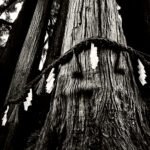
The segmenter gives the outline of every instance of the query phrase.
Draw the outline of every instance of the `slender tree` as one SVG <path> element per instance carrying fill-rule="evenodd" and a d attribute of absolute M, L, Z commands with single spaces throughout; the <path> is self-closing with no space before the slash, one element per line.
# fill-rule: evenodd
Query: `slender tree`
<path fill-rule="evenodd" d="M 93 43 L 91 43 L 91 53 L 90 51 L 90 47 L 82 47 L 83 51 L 76 55 L 75 51 L 72 58 L 68 63 L 61 66 L 57 81 L 56 90 L 55 95 L 51 103 L 49 111 L 36 145 L 35 150 L 58 149 L 83 149 L 120 150 L 148 150 L 149 139 L 148 138 L 149 128 L 146 123 L 144 114 L 145 106 L 144 98 L 142 98 L 138 83 L 135 75 L 131 58 L 127 52 L 120 51 L 120 54 L 110 48 L 105 47 L 101 48 L 97 47 L 97 52 L 94 59 L 98 59 L 97 66 L 93 68 L 93 63 L 90 56 L 93 51 L 95 51 L 96 47 L 93 48 Z M 121 20 L 117 8 L 117 4 L 115 0 L 70 0 L 66 26 L 65 29 L 65 34 L 63 40 L 63 45 L 61 51 L 62 55 L 75 45 L 88 38 L 95 37 L 100 37 L 115 41 L 126 46 L 126 41 L 123 33 Z"/>

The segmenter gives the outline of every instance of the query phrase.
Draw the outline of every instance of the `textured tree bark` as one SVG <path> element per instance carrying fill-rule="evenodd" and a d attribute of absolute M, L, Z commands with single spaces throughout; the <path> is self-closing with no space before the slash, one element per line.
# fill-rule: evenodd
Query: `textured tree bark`
<path fill-rule="evenodd" d="M 140 93 L 130 57 L 128 53 L 124 52 L 117 53 L 107 48 L 101 49 L 98 48 L 98 54 L 99 62 L 97 68 L 93 70 L 90 63 L 90 51 L 82 51 L 77 57 L 73 56 L 72 60 L 62 66 L 61 67 L 56 88 L 55 96 L 51 103 L 49 112 L 46 119 L 35 148 L 35 150 L 60 149 L 70 150 L 85 150 L 89 149 L 114 150 L 148 150 L 149 138 L 149 128 L 146 123 L 144 115 L 145 105 Z M 94 36 L 98 36 L 110 39 L 126 45 L 125 38 L 122 29 L 121 21 L 118 15 L 116 0 L 70 0 L 66 26 L 62 49 L 61 50 L 62 54 L 75 45 L 85 39 Z M 73 76 L 73 73 L 80 70 L 84 78 L 80 78 L 77 76 Z M 77 58 L 82 69 L 81 71 L 77 62 Z"/>
<path fill-rule="evenodd" d="M 13 73 L 22 47 L 24 41 L 30 24 L 37 1 L 38 0 L 30 0 L 32 1 L 25 0 L 21 11 L 19 15 L 17 20 L 14 23 L 10 32 L 10 36 L 7 43 L 6 47 L 3 51 L 0 56 L 0 71 L 1 69 L 0 78 L 0 110 L 2 105 L 3 107 L 4 100 L 8 90 L 10 82 L 11 82 L 12 76 Z M 12 0 L 9 2 L 13 1 L 15 0 Z M 29 17 L 26 17 L 27 16 Z"/>
<path fill-rule="evenodd" d="M 49 0 L 44 1 L 42 0 L 38 0 L 29 29 L 19 57 L 17 64 L 10 86 L 6 99 L 5 103 L 9 102 L 14 101 L 19 98 L 22 93 L 26 89 L 24 89 L 26 84 L 29 79 L 31 70 L 32 70 L 33 64 L 37 56 L 40 52 L 40 48 L 44 39 L 44 37 L 47 25 L 49 13 L 50 13 L 50 7 L 51 1 Z M 15 134 L 19 131 L 17 131 L 19 126 L 19 115 L 20 105 L 22 104 L 14 104 L 16 105 L 11 105 L 11 109 L 8 113 L 8 132 L 3 150 L 10 150 L 14 149 L 16 150 L 17 141 L 15 141 L 15 144 L 13 143 L 15 138 Z"/>

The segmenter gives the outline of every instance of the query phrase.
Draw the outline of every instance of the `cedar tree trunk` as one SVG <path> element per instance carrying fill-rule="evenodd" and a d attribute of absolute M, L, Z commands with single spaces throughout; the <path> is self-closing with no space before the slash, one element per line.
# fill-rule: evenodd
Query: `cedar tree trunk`
<path fill-rule="evenodd" d="M 142 110 L 145 106 L 135 79 L 132 65 L 129 54 L 121 51 L 119 55 L 113 50 L 107 48 L 98 48 L 98 54 L 99 62 L 96 69 L 92 69 L 90 61 L 90 51 L 84 51 L 79 54 L 75 60 L 75 56 L 66 64 L 62 65 L 58 77 L 55 95 L 51 106 L 37 142 L 35 149 L 38 150 L 56 149 L 73 150 L 77 149 L 80 150 L 94 149 L 109 150 L 144 150 L 148 149 L 148 141 L 147 136 L 149 128 L 148 128 L 143 120 L 144 116 Z M 122 29 L 122 24 L 119 18 L 117 8 L 117 4 L 115 0 L 69 0 L 69 8 L 63 44 L 61 51 L 62 54 L 66 52 L 75 45 L 85 39 L 95 36 L 103 37 L 126 45 L 125 38 Z M 82 72 L 83 78 L 73 76 L 74 72 L 78 71 L 79 63 L 82 68 Z M 77 58 L 79 62 L 77 63 Z"/>

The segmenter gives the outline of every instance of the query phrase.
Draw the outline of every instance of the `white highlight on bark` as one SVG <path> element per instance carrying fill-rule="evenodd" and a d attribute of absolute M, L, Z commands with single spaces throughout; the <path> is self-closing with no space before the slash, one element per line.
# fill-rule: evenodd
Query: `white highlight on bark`
<path fill-rule="evenodd" d="M 4 111 L 4 115 L 2 119 L 2 126 L 5 126 L 7 122 L 7 115 L 9 108 L 9 106 L 7 106 L 7 108 L 5 112 Z"/>
<path fill-rule="evenodd" d="M 121 22 L 122 20 L 122 18 L 120 14 L 118 14 L 118 17 Z"/>
<path fill-rule="evenodd" d="M 49 35 L 48 35 L 47 31 L 45 37 L 44 42 L 45 42 L 47 43 L 45 45 L 44 47 L 47 51 L 48 47 L 48 41 L 46 42 L 46 40 L 47 40 Z"/>
<path fill-rule="evenodd" d="M 47 51 L 48 48 L 48 42 L 47 42 L 44 47 Z"/>
<path fill-rule="evenodd" d="M 54 72 L 54 68 L 52 68 L 46 81 L 46 91 L 49 95 L 50 94 L 54 87 L 55 76 Z"/>
<path fill-rule="evenodd" d="M 36 93 L 37 95 L 41 95 L 45 86 L 45 74 L 43 74 L 41 78 L 37 84 L 36 87 Z"/>
<path fill-rule="evenodd" d="M 27 111 L 28 111 L 28 107 L 32 105 L 31 100 L 32 102 L 33 97 L 33 93 L 31 88 L 30 90 L 27 97 L 26 96 L 26 101 L 24 103 L 24 110 Z"/>
<path fill-rule="evenodd" d="M 39 64 L 39 68 L 37 68 L 41 71 L 43 68 L 45 62 L 46 60 L 47 52 L 46 50 L 43 54 L 42 52 L 41 59 Z"/>
<path fill-rule="evenodd" d="M 140 60 L 139 58 L 138 60 L 138 70 L 139 76 L 139 80 L 143 86 L 147 83 L 146 80 L 146 75 L 147 77 L 146 73 L 145 68 L 141 61 Z"/>
<path fill-rule="evenodd" d="M 96 48 L 92 42 L 91 45 L 90 59 L 92 69 L 95 69 L 97 67 L 99 59 L 97 53 L 97 46 Z"/>
<path fill-rule="evenodd" d="M 43 68 L 44 64 L 46 60 L 47 53 L 48 45 L 48 41 L 46 42 L 47 39 L 48 39 L 48 33 L 46 33 L 44 41 L 46 44 L 44 46 L 44 47 L 41 57 L 39 65 L 39 68 L 37 68 L 41 71 Z"/>

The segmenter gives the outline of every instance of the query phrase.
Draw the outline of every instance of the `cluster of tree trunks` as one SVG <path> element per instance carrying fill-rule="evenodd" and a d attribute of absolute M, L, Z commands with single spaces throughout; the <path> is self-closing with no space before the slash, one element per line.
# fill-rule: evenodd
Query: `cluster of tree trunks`
<path fill-rule="evenodd" d="M 98 48 L 97 56 L 99 61 L 96 69 L 92 69 L 90 61 L 90 48 L 85 49 L 78 55 L 74 54 L 71 60 L 66 64 L 60 66 L 58 75 L 54 92 L 49 96 L 50 106 L 45 121 L 35 142 L 28 149 L 40 150 L 57 149 L 73 150 L 77 149 L 81 149 L 85 150 L 89 149 L 114 150 L 148 150 L 150 142 L 150 130 L 147 115 L 147 105 L 148 98 L 143 96 L 142 94 L 135 67 L 136 62 L 138 58 L 133 58 L 126 52 L 121 51 L 117 53 L 113 50 L 106 47 L 102 49 Z M 115 41 L 126 46 L 126 40 L 122 28 L 122 24 L 117 7 L 118 5 L 116 0 L 63 0 L 61 3 L 60 16 L 54 32 L 54 37 L 50 46 L 46 62 L 45 67 L 60 55 L 66 52 L 75 45 L 88 38 L 93 37 L 101 37 Z M 45 30 L 47 23 L 50 10 L 51 0 L 38 0 L 35 9 L 32 20 L 19 57 L 6 98 L 6 102 L 16 101 L 24 91 L 24 87 L 31 78 L 31 74 L 37 60 L 37 57 L 41 55 L 41 44 L 44 40 Z M 10 105 L 10 109 L 8 115 L 7 131 L 3 148 L 5 150 L 25 149 L 17 145 L 18 141 L 23 141 L 19 133 L 25 125 L 20 128 L 20 119 L 22 116 L 22 103 Z"/>

